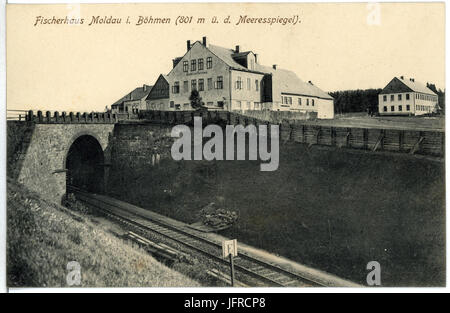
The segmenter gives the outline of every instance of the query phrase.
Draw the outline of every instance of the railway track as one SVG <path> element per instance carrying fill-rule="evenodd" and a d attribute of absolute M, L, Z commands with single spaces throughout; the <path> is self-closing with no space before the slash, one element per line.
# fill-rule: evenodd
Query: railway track
<path fill-rule="evenodd" d="M 152 232 L 171 240 L 210 259 L 216 263 L 223 265 L 229 265 L 228 260 L 222 258 L 222 246 L 218 243 L 202 236 L 195 234 L 195 231 L 187 231 L 179 227 L 166 223 L 162 221 L 152 220 L 129 207 L 125 208 L 122 203 L 114 199 L 96 194 L 92 194 L 70 186 L 70 191 L 74 193 L 77 199 L 89 205 L 94 207 L 109 217 L 124 224 L 132 226 L 139 229 L 141 233 Z M 234 265 L 236 271 L 249 276 L 261 282 L 264 286 L 279 287 L 302 287 L 325 286 L 322 282 L 303 276 L 257 258 L 240 252 L 235 259 Z"/>

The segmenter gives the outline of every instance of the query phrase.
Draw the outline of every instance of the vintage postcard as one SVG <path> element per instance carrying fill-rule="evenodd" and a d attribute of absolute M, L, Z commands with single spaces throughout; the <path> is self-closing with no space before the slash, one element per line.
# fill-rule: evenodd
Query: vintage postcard
<path fill-rule="evenodd" d="M 6 276 L 8 288 L 43 287 L 274 287 L 300 290 L 305 287 L 444 287 L 446 283 L 445 124 L 445 2 L 401 3 L 232 3 L 24 4 L 6 4 L 7 144 L 7 207 Z M 201 306 L 264 307 L 265 297 L 219 303 L 188 298 L 184 308 Z"/>

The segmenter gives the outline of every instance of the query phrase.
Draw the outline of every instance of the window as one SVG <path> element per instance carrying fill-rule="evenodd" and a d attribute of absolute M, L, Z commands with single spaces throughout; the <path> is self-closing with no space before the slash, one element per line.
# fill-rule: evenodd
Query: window
<path fill-rule="evenodd" d="M 217 78 L 216 87 L 218 89 L 223 89 L 223 78 L 222 76 L 218 76 Z"/>
<path fill-rule="evenodd" d="M 305 99 L 307 100 L 306 105 L 309 106 L 309 99 Z"/>
<path fill-rule="evenodd" d="M 207 81 L 207 86 L 208 90 L 211 90 L 212 88 L 212 78 L 208 78 Z"/>
<path fill-rule="evenodd" d="M 190 104 L 191 103 L 184 103 L 184 107 L 187 108 L 189 108 Z"/>
<path fill-rule="evenodd" d="M 224 102 L 223 101 L 219 101 L 218 100 L 217 105 L 219 108 L 223 108 L 224 106 Z"/>
<path fill-rule="evenodd" d="M 410 105 L 406 105 L 406 111 L 410 111 Z"/>
<path fill-rule="evenodd" d="M 383 101 L 386 102 L 387 100 L 387 96 L 385 94 L 383 97 Z"/>
<path fill-rule="evenodd" d="M 170 101 L 170 108 L 174 108 L 174 101 Z"/>
<path fill-rule="evenodd" d="M 198 60 L 198 69 L 199 71 L 204 69 L 204 67 L 203 58 L 199 59 Z"/>
<path fill-rule="evenodd" d="M 402 111 L 402 105 L 400 105 L 399 104 L 398 111 Z"/>
<path fill-rule="evenodd" d="M 390 97 L 390 101 L 394 101 L 394 95 L 391 95 Z"/>
<path fill-rule="evenodd" d="M 196 71 L 196 60 L 191 60 L 191 71 Z"/>
<path fill-rule="evenodd" d="M 250 110 L 251 108 L 251 102 L 249 101 L 247 101 L 247 110 Z"/>
<path fill-rule="evenodd" d="M 183 72 L 188 72 L 188 61 L 183 61 Z"/>
<path fill-rule="evenodd" d="M 188 91 L 189 93 L 188 81 L 184 81 L 183 84 L 183 92 L 187 93 Z"/>
<path fill-rule="evenodd" d="M 247 78 L 247 89 L 250 90 L 251 90 L 251 79 L 249 78 Z"/>
<path fill-rule="evenodd" d="M 238 76 L 237 79 L 235 88 L 238 90 L 242 89 L 242 80 L 240 76 Z"/>
<path fill-rule="evenodd" d="M 178 81 L 173 83 L 175 84 L 172 87 L 172 93 L 174 94 L 178 94 L 180 90 L 179 82 Z"/>
<path fill-rule="evenodd" d="M 301 106 L 302 104 L 302 99 L 300 98 L 298 98 L 298 105 Z"/>
<path fill-rule="evenodd" d="M 257 80 L 255 80 L 255 90 L 258 91 L 259 91 L 259 81 Z"/>
<path fill-rule="evenodd" d="M 402 96 L 400 93 L 398 96 L 398 101 L 401 101 L 402 100 Z"/>
<path fill-rule="evenodd" d="M 236 104 L 238 109 L 241 109 L 241 101 L 237 101 Z"/>
<path fill-rule="evenodd" d="M 212 102 L 207 102 L 207 106 L 208 106 L 212 107 L 214 103 Z"/>
<path fill-rule="evenodd" d="M 199 79 L 198 82 L 198 90 L 200 91 L 204 91 L 204 79 Z"/>
<path fill-rule="evenodd" d="M 406 94 L 406 100 L 410 100 L 410 94 Z"/>
<path fill-rule="evenodd" d="M 286 97 L 282 97 L 282 104 L 292 104 L 292 97 L 290 97 L 284 96 Z"/>
<path fill-rule="evenodd" d="M 387 106 L 384 106 L 383 109 L 384 112 L 387 112 Z"/>
<path fill-rule="evenodd" d="M 391 106 L 391 112 L 393 112 L 395 108 L 393 107 L 395 106 Z"/>
<path fill-rule="evenodd" d="M 312 101 L 312 106 L 314 106 L 315 102 L 313 98 Z"/>
<path fill-rule="evenodd" d="M 194 80 L 191 80 L 191 89 L 192 91 L 197 89 L 197 82 L 194 78 Z"/>
<path fill-rule="evenodd" d="M 207 64 L 207 69 L 211 69 L 212 67 L 212 57 L 207 57 L 207 62 L 206 60 Z"/>

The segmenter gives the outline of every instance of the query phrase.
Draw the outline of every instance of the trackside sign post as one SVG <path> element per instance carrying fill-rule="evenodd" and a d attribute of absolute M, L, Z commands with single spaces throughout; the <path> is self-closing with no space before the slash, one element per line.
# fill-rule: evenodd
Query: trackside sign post
<path fill-rule="evenodd" d="M 238 255 L 237 254 L 237 240 L 236 239 L 232 240 L 222 241 L 222 246 L 223 258 L 225 258 L 229 257 L 230 261 L 231 279 L 231 285 L 234 286 L 234 263 L 233 258 Z"/>

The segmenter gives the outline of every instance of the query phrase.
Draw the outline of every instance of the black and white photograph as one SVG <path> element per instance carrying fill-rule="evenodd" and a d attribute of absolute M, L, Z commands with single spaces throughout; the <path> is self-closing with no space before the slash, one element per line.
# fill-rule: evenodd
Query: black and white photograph
<path fill-rule="evenodd" d="M 350 3 L 172 3 L 50 4 L 6 4 L 5 75 L 5 191 L 5 278 L 8 291 L 56 288 L 163 288 L 245 290 L 263 287 L 283 288 L 295 292 L 333 288 L 355 290 L 363 288 L 446 287 L 445 90 L 446 2 Z M 207 303 L 188 297 L 183 308 L 264 308 L 266 299 L 254 298 Z"/>

